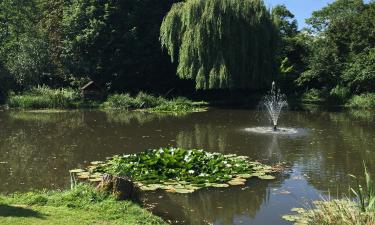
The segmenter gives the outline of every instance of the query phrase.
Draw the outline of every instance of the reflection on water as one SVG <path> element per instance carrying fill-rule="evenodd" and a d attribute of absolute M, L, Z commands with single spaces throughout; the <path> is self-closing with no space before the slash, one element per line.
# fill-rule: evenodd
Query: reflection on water
<path fill-rule="evenodd" d="M 81 167 L 91 161 L 103 159 L 114 154 L 139 152 L 145 149 L 166 146 L 175 146 L 189 148 L 203 148 L 209 151 L 247 155 L 252 159 L 265 161 L 270 163 L 285 162 L 291 165 L 292 170 L 273 181 L 250 180 L 245 187 L 234 187 L 227 189 L 213 189 L 199 191 L 191 195 L 182 195 L 159 193 L 146 195 L 149 201 L 159 203 L 154 212 L 181 224 L 289 224 L 280 219 L 281 215 L 289 212 L 290 208 L 297 207 L 311 199 L 316 199 L 330 191 L 332 196 L 347 194 L 347 188 L 351 181 L 347 174 L 363 176 L 363 160 L 367 163 L 370 172 L 375 175 L 375 139 L 374 112 L 362 111 L 327 112 L 315 108 L 299 112 L 291 111 L 284 114 L 279 126 L 308 129 L 310 134 L 301 136 L 275 135 L 262 135 L 243 131 L 249 127 L 256 127 L 268 125 L 257 121 L 255 111 L 237 110 L 212 110 L 208 112 L 191 114 L 180 117 L 170 115 L 123 111 L 76 111 L 43 113 L 39 112 L 5 111 L 0 112 L 0 192 L 22 191 L 45 188 L 52 189 L 69 187 L 68 169 Z"/>

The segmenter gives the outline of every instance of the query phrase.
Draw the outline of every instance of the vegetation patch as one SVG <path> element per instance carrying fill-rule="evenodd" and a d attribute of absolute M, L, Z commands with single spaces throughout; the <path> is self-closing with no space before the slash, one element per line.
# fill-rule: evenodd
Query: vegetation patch
<path fill-rule="evenodd" d="M 132 202 L 124 201 L 116 201 L 114 197 L 104 192 L 98 192 L 92 186 L 80 184 L 73 189 L 68 191 L 45 191 L 24 193 L 22 194 L 17 193 L 6 196 L 0 195 L 0 224 L 4 225 L 23 224 L 47 225 L 66 224 L 72 225 L 105 224 L 144 225 L 148 224 L 155 225 L 162 225 L 166 224 L 163 220 L 153 215 Z"/>
<path fill-rule="evenodd" d="M 375 224 L 375 194 L 374 185 L 366 167 L 365 168 L 365 178 L 366 182 L 364 186 L 360 185 L 357 178 L 352 175 L 349 175 L 357 179 L 357 188 L 351 188 L 351 192 L 355 195 L 356 199 L 346 198 L 348 199 L 325 200 L 313 202 L 313 207 L 309 209 L 297 208 L 291 210 L 297 214 L 291 215 L 284 215 L 282 219 L 293 222 L 297 225 L 305 224 L 308 225 L 359 225 L 370 225 Z"/>
<path fill-rule="evenodd" d="M 87 170 L 70 170 L 74 175 L 74 179 L 79 179 L 88 180 L 94 182 L 100 181 L 103 174 L 108 174 L 120 177 L 129 177 L 140 189 L 145 191 L 163 189 L 169 192 L 186 193 L 190 193 L 201 188 L 208 187 L 227 187 L 231 185 L 244 185 L 247 179 L 253 177 L 257 177 L 261 179 L 275 179 L 269 174 L 275 171 L 271 166 L 264 165 L 258 162 L 250 162 L 246 156 L 238 156 L 234 154 L 226 155 L 219 153 L 211 153 L 200 150 L 187 150 L 180 148 L 161 148 L 148 150 L 140 153 L 113 157 L 104 162 L 92 162 Z"/>
<path fill-rule="evenodd" d="M 374 212 L 363 212 L 359 209 L 355 203 L 347 199 L 343 200 L 317 201 L 313 202 L 313 209 L 294 208 L 291 210 L 297 214 L 291 215 L 284 215 L 282 219 L 293 222 L 298 225 L 306 224 L 307 225 L 348 225 L 370 225 L 375 224 L 375 217 Z"/>
<path fill-rule="evenodd" d="M 12 93 L 9 97 L 7 103 L 10 108 L 28 109 L 35 110 L 44 109 L 42 110 L 61 109 L 97 108 L 112 109 L 123 109 L 130 110 L 134 109 L 155 112 L 163 112 L 182 113 L 203 111 L 207 108 L 203 107 L 208 103 L 202 102 L 195 102 L 183 97 L 178 97 L 170 100 L 162 97 L 140 92 L 134 97 L 127 93 L 123 94 L 112 94 L 104 101 L 92 101 L 84 100 L 78 91 L 70 88 L 64 89 L 53 89 L 43 86 L 30 89 L 30 90 L 18 95 Z"/>
<path fill-rule="evenodd" d="M 347 106 L 354 108 L 375 108 L 375 93 L 365 93 L 367 94 L 355 95 L 348 101 Z"/>

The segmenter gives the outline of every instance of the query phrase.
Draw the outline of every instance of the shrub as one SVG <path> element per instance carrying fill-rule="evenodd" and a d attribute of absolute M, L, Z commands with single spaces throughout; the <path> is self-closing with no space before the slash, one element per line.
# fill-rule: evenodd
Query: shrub
<path fill-rule="evenodd" d="M 139 92 L 135 99 L 135 104 L 136 108 L 152 108 L 157 106 L 166 101 L 165 99 L 161 97 L 157 97 L 153 95 L 147 94 L 143 92 Z"/>
<path fill-rule="evenodd" d="M 330 91 L 330 100 L 338 104 L 342 104 L 346 102 L 350 95 L 350 89 L 346 87 L 343 87 L 338 85 Z"/>
<path fill-rule="evenodd" d="M 112 96 L 111 94 L 103 105 L 105 108 L 124 109 L 134 108 L 134 107 L 136 104 L 135 99 L 130 96 L 130 94 L 113 94 Z"/>
<path fill-rule="evenodd" d="M 366 93 L 364 94 L 358 95 L 354 95 L 348 102 L 346 105 L 350 107 L 357 108 L 375 108 L 375 93 Z"/>
<path fill-rule="evenodd" d="M 322 101 L 322 91 L 321 91 L 317 89 L 311 89 L 307 91 L 302 95 L 302 101 L 307 102 L 318 102 Z"/>
<path fill-rule="evenodd" d="M 174 99 L 171 99 L 173 100 L 163 102 L 158 106 L 153 109 L 153 111 L 164 112 L 177 112 L 177 113 L 193 111 L 199 111 L 199 109 L 197 105 L 192 101 L 186 98 L 182 97 L 178 97 Z"/>

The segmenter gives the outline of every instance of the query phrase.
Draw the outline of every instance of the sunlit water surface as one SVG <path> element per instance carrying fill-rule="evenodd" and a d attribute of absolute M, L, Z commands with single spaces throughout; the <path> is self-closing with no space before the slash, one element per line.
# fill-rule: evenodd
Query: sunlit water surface
<path fill-rule="evenodd" d="M 248 110 L 216 110 L 201 113 L 197 113 L 181 116 L 149 114 L 140 112 L 98 111 L 40 112 L 0 111 L 0 192 L 5 193 L 35 189 L 57 189 L 68 188 L 70 184 L 68 169 L 84 167 L 89 161 L 102 160 L 115 154 L 139 152 L 146 149 L 167 146 L 174 146 L 188 148 L 203 148 L 208 151 L 246 155 L 255 160 L 259 160 L 269 163 L 286 162 L 291 167 L 272 181 L 249 180 L 246 186 L 201 190 L 189 195 L 158 192 L 147 194 L 147 202 L 157 204 L 153 211 L 174 223 L 195 225 L 206 224 L 291 224 L 282 220 L 281 216 L 289 212 L 291 208 L 310 205 L 311 201 L 330 195 L 334 197 L 346 195 L 352 179 L 347 174 L 363 176 L 363 162 L 365 161 L 371 174 L 375 174 L 375 138 L 374 113 L 361 111 L 330 112 L 317 110 L 289 111 L 281 116 L 279 126 L 292 130 L 285 134 L 254 132 L 254 130 L 267 126 L 267 121 L 260 119 L 259 112 Z"/>

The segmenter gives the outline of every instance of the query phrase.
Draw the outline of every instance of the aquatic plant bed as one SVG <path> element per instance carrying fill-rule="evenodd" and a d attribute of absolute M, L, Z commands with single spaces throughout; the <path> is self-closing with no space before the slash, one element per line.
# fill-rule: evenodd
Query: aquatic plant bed
<path fill-rule="evenodd" d="M 74 180 L 87 180 L 91 182 L 99 182 L 105 174 L 120 177 L 127 177 L 138 187 L 144 191 L 150 191 L 159 189 L 163 189 L 168 192 L 185 193 L 191 193 L 199 189 L 209 187 L 228 187 L 231 185 L 244 185 L 247 178 L 256 177 L 260 179 L 275 179 L 269 174 L 275 172 L 273 167 L 256 162 L 249 161 L 247 156 L 238 156 L 234 154 L 226 155 L 219 153 L 212 153 L 201 150 L 187 150 L 180 148 L 161 148 L 148 150 L 137 154 L 121 155 L 117 155 L 110 158 L 105 161 L 92 162 L 86 170 L 78 169 L 70 171 Z"/>

